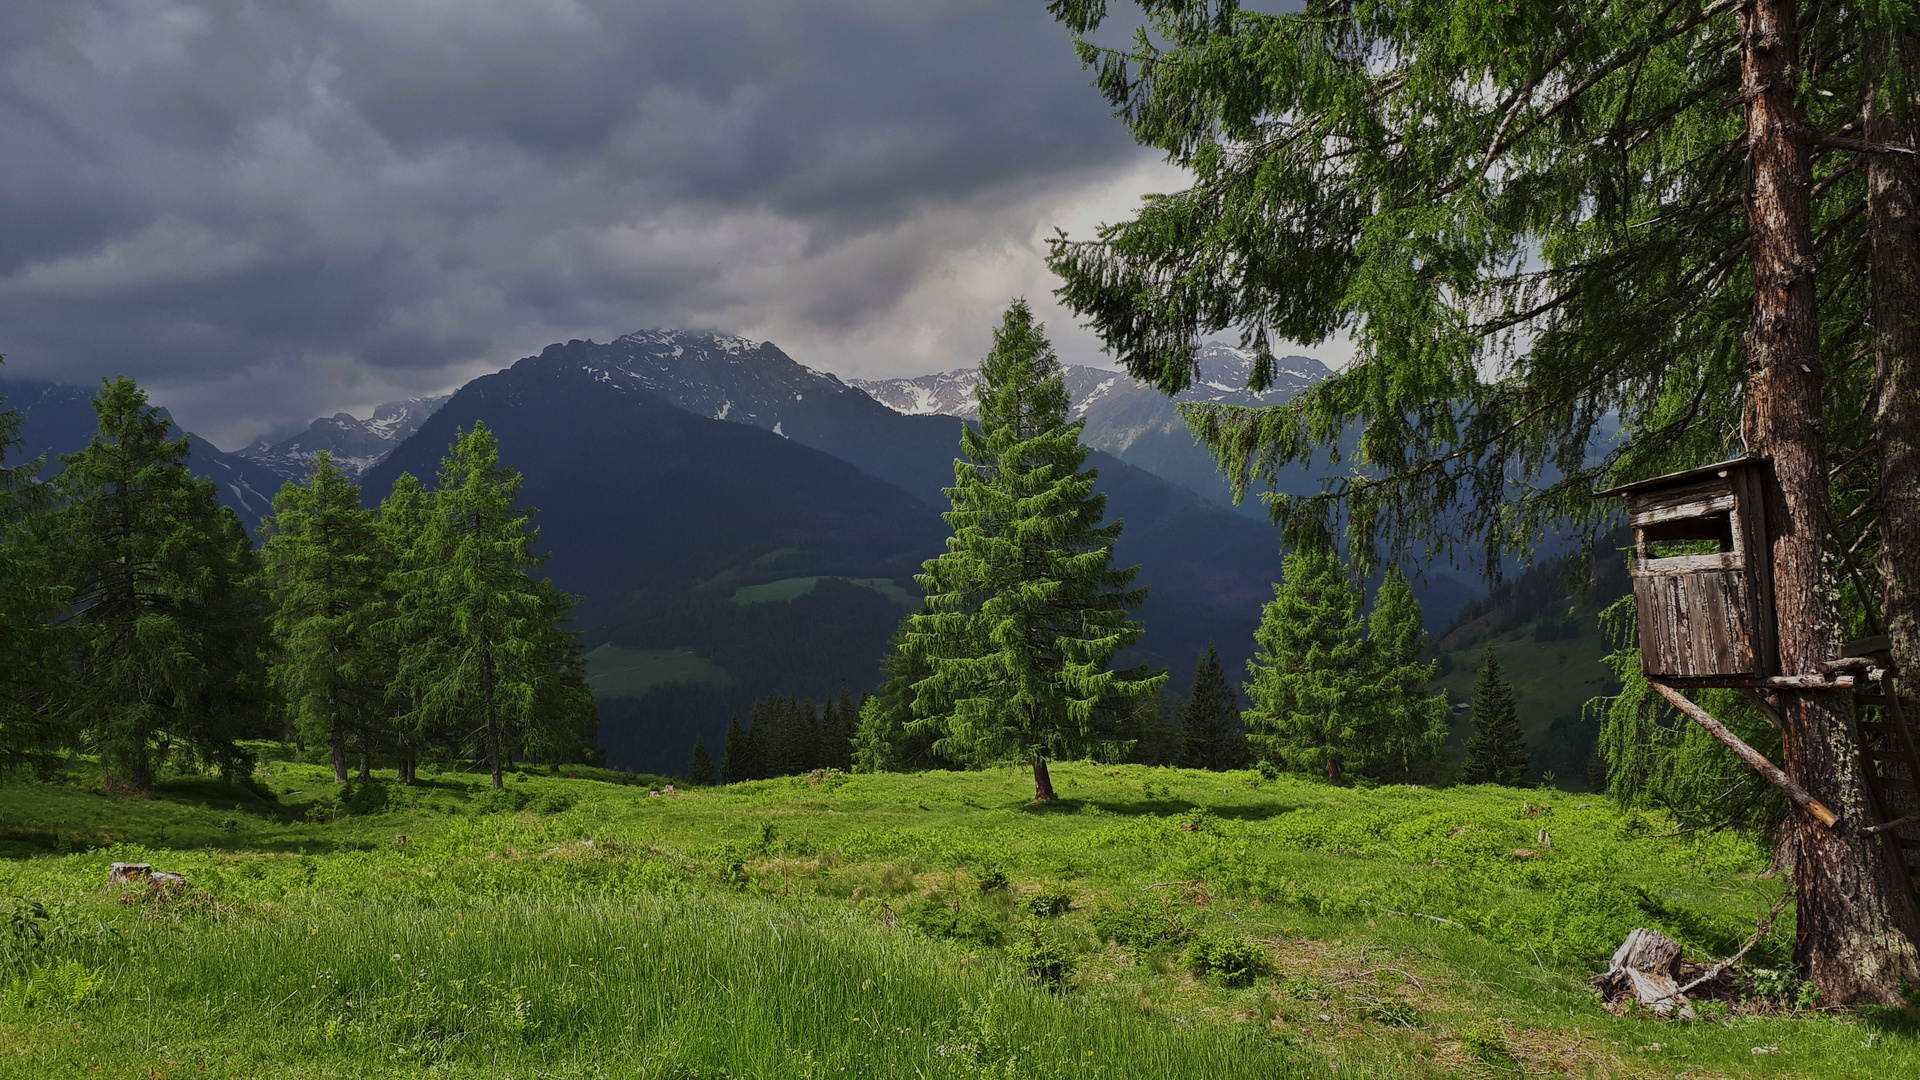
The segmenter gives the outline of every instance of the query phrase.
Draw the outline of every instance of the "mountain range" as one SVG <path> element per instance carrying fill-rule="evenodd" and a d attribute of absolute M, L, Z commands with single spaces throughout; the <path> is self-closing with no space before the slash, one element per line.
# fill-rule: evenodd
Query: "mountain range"
<path fill-rule="evenodd" d="M 537 508 L 547 572 L 558 586 L 583 598 L 576 614 L 602 713 L 601 743 L 610 765 L 678 773 L 698 736 L 716 751 L 729 717 L 764 695 L 871 689 L 890 634 L 919 600 L 912 575 L 944 546 L 946 507 L 970 390 L 963 373 L 859 385 L 798 364 L 773 344 L 707 332 L 648 330 L 603 343 L 570 340 L 472 382 L 447 397 L 381 405 L 367 421 L 344 414 L 316 421 L 301 435 L 228 454 L 194 439 L 194 468 L 220 482 L 221 497 L 254 527 L 283 479 L 301 474 L 314 453 L 325 448 L 357 472 L 369 503 L 379 501 L 403 470 L 431 483 L 457 431 L 484 421 L 500 440 L 502 460 L 524 474 L 523 505 Z M 1280 568 L 1277 537 L 1269 525 L 1229 506 L 1222 483 L 1165 398 L 1118 373 L 1075 367 L 1068 380 L 1112 517 L 1127 522 L 1115 560 L 1141 567 L 1146 637 L 1123 661 L 1169 667 L 1181 692 L 1195 657 L 1214 641 L 1233 670 L 1250 655 L 1252 631 Z M 94 424 L 87 389 L 6 380 L 0 394 L 24 413 L 31 452 L 69 453 L 85 443 Z M 1204 352 L 1200 384 L 1187 398 L 1269 404 L 1326 375 L 1316 361 L 1288 357 L 1284 382 L 1256 398 L 1243 390 L 1247 358 L 1223 347 Z M 1427 582 L 1424 599 L 1437 624 L 1478 590 L 1444 576 Z"/>
<path fill-rule="evenodd" d="M 326 451 L 343 472 L 356 478 L 378 463 L 418 430 L 422 423 L 449 399 L 450 395 L 413 398 L 377 406 L 368 419 L 361 420 L 345 412 L 314 420 L 302 433 L 280 441 L 261 440 L 236 454 L 290 480 L 304 476 L 317 452 Z"/>
<path fill-rule="evenodd" d="M 1071 403 L 1070 417 L 1084 421 L 1083 443 L 1184 487 L 1221 505 L 1234 506 L 1227 482 L 1218 471 L 1213 457 L 1198 445 L 1179 414 L 1178 406 L 1195 401 L 1255 407 L 1278 404 L 1333 374 L 1315 358 L 1296 355 L 1277 358 L 1270 388 L 1256 393 L 1246 388 L 1255 362 L 1249 352 L 1219 343 L 1204 343 L 1196 352 L 1195 378 L 1189 389 L 1170 397 L 1120 371 L 1065 364 L 1065 380 Z M 849 380 L 849 384 L 898 412 L 908 415 L 940 415 L 976 419 L 978 368 L 965 368 L 918 377 L 882 380 Z M 1318 489 L 1314 472 L 1303 470 L 1288 492 L 1303 493 Z M 1236 507 L 1244 514 L 1265 522 L 1266 510 L 1257 500 Z"/>

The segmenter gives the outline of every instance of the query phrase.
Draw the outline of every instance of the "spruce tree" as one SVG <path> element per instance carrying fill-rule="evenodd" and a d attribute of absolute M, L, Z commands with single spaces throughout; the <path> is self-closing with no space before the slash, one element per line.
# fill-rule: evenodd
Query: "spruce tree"
<path fill-rule="evenodd" d="M 373 513 L 362 506 L 360 491 L 322 450 L 314 459 L 304 483 L 287 483 L 275 498 L 274 513 L 263 525 L 262 559 L 273 605 L 272 626 L 277 647 L 271 677 L 295 726 L 304 737 L 330 746 L 336 783 L 347 781 L 348 738 L 356 736 L 364 754 L 370 741 L 385 741 L 386 692 L 392 677 L 391 651 L 380 646 L 372 631 L 381 615 L 390 562 Z"/>
<path fill-rule="evenodd" d="M 1207 652 L 1197 661 L 1193 684 L 1182 712 L 1183 743 L 1180 763 L 1183 767 L 1216 770 L 1238 768 L 1245 764 L 1246 738 L 1240 727 L 1238 699 L 1226 679 L 1216 646 L 1210 641 Z"/>
<path fill-rule="evenodd" d="M 754 755 L 750 739 L 736 713 L 732 718 L 724 740 L 722 761 L 720 767 L 720 779 L 722 784 L 734 784 L 755 778 L 756 769 L 753 761 Z"/>
<path fill-rule="evenodd" d="M 716 779 L 714 765 L 702 738 L 697 735 L 687 776 L 689 784 L 701 786 L 712 786 Z"/>
<path fill-rule="evenodd" d="M 1404 574 L 1396 567 L 1390 567 L 1375 597 L 1374 607 L 1367 620 L 1369 653 L 1377 684 L 1370 723 L 1371 737 L 1378 749 L 1376 767 L 1383 776 L 1411 783 L 1438 754 L 1447 736 L 1448 707 L 1445 695 L 1426 692 L 1437 675 L 1437 664 L 1419 660 L 1426 643 L 1423 612 Z"/>
<path fill-rule="evenodd" d="M 1493 648 L 1489 646 L 1474 686 L 1470 717 L 1473 730 L 1465 745 L 1466 757 L 1461 779 L 1463 783 L 1490 783 L 1516 787 L 1523 781 L 1532 760 L 1518 721 L 1514 691 L 1506 680 Z"/>
<path fill-rule="evenodd" d="M 1244 713 L 1255 754 L 1279 767 L 1337 782 L 1370 762 L 1378 749 L 1368 740 L 1367 712 L 1372 694 L 1368 652 L 1358 611 L 1363 598 L 1337 555 L 1327 546 L 1312 546 L 1293 551 L 1283 560 L 1283 580 L 1274 586 L 1275 598 L 1266 605 L 1255 638 L 1258 650 L 1248 666 L 1254 680 L 1243 687 L 1253 705 Z"/>
<path fill-rule="evenodd" d="M 66 607 L 67 590 L 53 581 L 41 547 L 33 542 L 34 517 L 46 509 L 45 488 L 35 481 L 44 459 L 8 462 L 21 446 L 19 413 L 0 407 L 0 768 L 28 763 L 46 767 L 55 753 L 72 745 L 72 726 L 58 714 L 63 672 L 59 652 L 60 634 L 48 621 Z"/>
<path fill-rule="evenodd" d="M 503 787 L 505 761 L 516 752 L 552 761 L 585 753 L 597 720 L 576 635 L 563 628 L 576 601 L 530 573 L 543 560 L 532 552 L 539 536 L 528 512 L 517 508 L 520 474 L 499 464 L 498 444 L 483 423 L 460 434 L 446 459 L 422 529 L 396 577 L 403 606 L 421 616 L 407 624 L 412 638 L 401 651 L 400 682 L 413 687 L 411 724 L 445 732 L 487 764 L 495 789 Z"/>
<path fill-rule="evenodd" d="M 927 596 L 925 612 L 909 619 L 904 644 L 929 670 L 914 686 L 913 727 L 939 732 L 939 751 L 972 762 L 1018 758 L 1031 763 L 1038 803 L 1054 799 L 1047 759 L 1086 752 L 1095 740 L 1097 716 L 1158 692 L 1166 674 L 1110 670 L 1114 654 L 1137 641 L 1143 629 L 1126 614 L 1145 600 L 1146 589 L 1132 587 L 1138 569 L 1110 566 L 1122 522 L 1102 525 L 1106 497 L 1095 490 L 1097 471 L 1083 468 L 1088 451 L 1078 440 L 1084 421 L 1067 422 L 1068 400 L 1059 363 L 1025 301 L 1014 301 L 994 334 L 992 349 L 979 368 L 979 427 L 964 426 L 946 520 L 953 530 L 946 553 L 927 562 L 917 579 Z"/>
<path fill-rule="evenodd" d="M 63 709 L 93 747 L 136 786 L 149 788 L 156 777 L 155 744 L 179 745 L 230 777 L 238 774 L 246 758 L 234 744 L 267 708 L 265 600 L 254 584 L 255 554 L 234 512 L 217 504 L 211 482 L 194 478 L 187 468 L 188 439 L 172 437 L 172 424 L 131 380 L 110 381 L 93 403 L 99 428 L 83 451 L 63 457 L 65 468 L 51 484 L 57 506 L 41 520 L 49 570 L 72 597 L 70 664 Z"/>

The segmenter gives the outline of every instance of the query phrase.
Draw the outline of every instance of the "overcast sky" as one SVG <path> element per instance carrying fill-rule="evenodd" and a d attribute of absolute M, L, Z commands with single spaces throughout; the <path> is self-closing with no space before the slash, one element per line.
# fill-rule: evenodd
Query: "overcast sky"
<path fill-rule="evenodd" d="M 849 376 L 915 374 L 975 363 L 1007 298 L 1022 293 L 1041 306 L 1066 360 L 1099 363 L 1096 344 L 1053 305 L 1040 253 L 1055 224 L 1078 233 L 1127 215 L 1141 193 L 1182 187 L 1179 176 L 1133 144 L 1093 89 L 1042 0 L 337 0 L 300 3 L 24 0 L 0 6 L 0 342 L 5 374 L 89 382 L 115 372 L 137 377 L 188 426 L 228 449 L 272 428 L 451 386 L 568 338 L 608 339 L 641 327 L 709 327 L 776 342 L 803 364 Z"/>

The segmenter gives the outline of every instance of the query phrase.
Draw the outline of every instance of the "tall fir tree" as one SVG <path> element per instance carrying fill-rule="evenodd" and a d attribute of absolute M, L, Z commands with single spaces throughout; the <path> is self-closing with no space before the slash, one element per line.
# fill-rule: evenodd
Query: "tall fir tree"
<path fill-rule="evenodd" d="M 1424 614 L 1405 575 L 1396 567 L 1389 568 L 1376 594 L 1367 622 L 1370 657 L 1378 682 L 1369 721 L 1373 740 L 1378 749 L 1374 767 L 1382 777 L 1410 783 L 1423 775 L 1443 748 L 1448 731 L 1448 707 L 1445 695 L 1426 691 L 1438 674 L 1437 664 L 1419 660 L 1426 644 Z"/>
<path fill-rule="evenodd" d="M 1243 687 L 1253 705 L 1244 713 L 1254 753 L 1277 766 L 1338 782 L 1369 763 L 1377 752 L 1367 736 L 1367 713 L 1373 689 L 1363 626 L 1358 614 L 1363 598 L 1337 555 L 1327 546 L 1298 548 L 1283 560 L 1283 580 L 1274 586 L 1275 598 L 1266 605 L 1255 636 L 1257 651 L 1248 668 L 1254 680 Z"/>
<path fill-rule="evenodd" d="M 722 761 L 720 767 L 720 781 L 724 784 L 732 784 L 754 779 L 758 771 L 751 739 L 736 714 L 732 718 L 724 740 Z"/>
<path fill-rule="evenodd" d="M 716 781 L 715 768 L 702 736 L 696 738 L 687 776 L 689 784 L 701 786 L 712 786 Z"/>
<path fill-rule="evenodd" d="M 1185 767 L 1219 771 L 1242 767 L 1246 762 L 1247 738 L 1241 726 L 1238 698 L 1226 678 L 1215 643 L 1210 642 L 1207 652 L 1197 661 L 1193 684 L 1182 712 L 1183 743 L 1180 764 Z"/>
<path fill-rule="evenodd" d="M 35 481 L 44 459 L 12 460 L 21 447 L 21 416 L 0 401 L 0 768 L 28 764 L 44 768 L 54 762 L 56 753 L 72 745 L 72 726 L 58 714 L 63 696 L 60 634 L 49 621 L 66 607 L 67 590 L 54 581 L 31 531 L 35 517 L 47 508 L 46 488 Z"/>
<path fill-rule="evenodd" d="M 903 621 L 881 661 L 882 683 L 879 692 L 863 700 L 853 732 L 852 763 L 855 772 L 888 772 L 943 767 L 949 764 L 932 749 L 939 733 L 914 726 L 914 686 L 931 673 L 923 657 L 907 649 L 905 633 L 912 618 Z"/>
<path fill-rule="evenodd" d="M 65 710 L 93 747 L 135 786 L 150 787 L 156 776 L 156 744 L 181 745 L 201 761 L 237 776 L 246 757 L 234 744 L 267 709 L 265 604 L 255 583 L 254 551 L 234 512 L 216 503 L 211 482 L 194 478 L 187 468 L 188 439 L 172 437 L 172 426 L 132 381 L 122 378 L 107 383 L 93 403 L 99 428 L 83 451 L 63 457 L 65 468 L 51 484 L 57 507 L 41 519 L 51 572 L 72 596 L 70 664 Z"/>
<path fill-rule="evenodd" d="M 288 482 L 276 496 L 273 515 L 264 522 L 261 555 L 273 605 L 272 626 L 277 647 L 270 674 L 295 727 L 307 738 L 329 745 L 336 782 L 347 782 L 349 740 L 365 753 L 374 741 L 385 743 L 386 694 L 392 678 L 391 650 L 381 647 L 372 630 L 384 611 L 384 591 L 392 568 L 373 513 L 362 505 L 360 489 L 321 450 L 312 463 L 304 483 Z"/>
<path fill-rule="evenodd" d="M 1492 783 L 1515 787 L 1522 782 L 1532 760 L 1518 720 L 1514 690 L 1507 681 L 1493 648 L 1489 646 L 1474 686 L 1470 717 L 1473 730 L 1465 745 L 1466 756 L 1461 778 L 1463 783 Z"/>
<path fill-rule="evenodd" d="M 414 636 L 401 652 L 399 681 L 415 688 L 412 724 L 448 733 L 487 765 L 496 789 L 504 786 L 504 769 L 510 755 L 528 755 L 548 761 L 585 755 L 597 720 L 576 635 L 563 628 L 576 600 L 530 575 L 542 560 L 533 553 L 538 537 L 529 513 L 516 507 L 522 480 L 516 470 L 500 466 L 497 441 L 482 423 L 460 434 L 446 459 L 413 553 L 395 576 L 403 605 L 426 616 L 410 625 Z"/>
<path fill-rule="evenodd" d="M 1095 742 L 1100 715 L 1157 693 L 1166 675 L 1109 668 L 1114 655 L 1139 639 L 1143 628 L 1126 615 L 1145 600 L 1146 590 L 1132 586 L 1138 568 L 1112 568 L 1112 550 L 1124 526 L 1118 521 L 1102 526 L 1106 497 L 1095 490 L 1097 471 L 1083 468 L 1088 451 L 1078 440 L 1085 421 L 1067 422 L 1068 399 L 1059 363 L 1025 301 L 1014 301 L 994 333 L 992 349 L 979 368 L 979 427 L 964 426 L 946 520 L 954 531 L 945 554 L 927 562 L 917 580 L 927 595 L 926 611 L 909 619 L 904 644 L 929 671 L 914 687 L 913 727 L 939 732 L 938 750 L 968 762 L 1019 758 L 1031 764 L 1038 803 L 1054 799 L 1047 759 L 1085 752 Z"/>

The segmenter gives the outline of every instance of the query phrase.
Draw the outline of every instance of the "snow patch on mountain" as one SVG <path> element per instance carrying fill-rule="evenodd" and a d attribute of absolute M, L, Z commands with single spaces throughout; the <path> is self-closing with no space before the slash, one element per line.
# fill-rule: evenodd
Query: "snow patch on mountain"
<path fill-rule="evenodd" d="M 1196 377 L 1188 389 L 1171 398 L 1171 403 L 1208 402 L 1253 406 L 1275 404 L 1330 376 L 1332 371 L 1316 359 L 1298 355 L 1275 358 L 1273 383 L 1266 391 L 1254 392 L 1245 387 L 1255 365 L 1252 352 L 1220 343 L 1204 343 L 1196 354 Z M 910 378 L 879 380 L 848 380 L 848 384 L 904 415 L 948 415 L 975 419 L 979 413 L 974 391 L 978 381 L 977 369 L 967 368 Z M 1121 372 L 1065 364 L 1063 371 L 1071 402 L 1071 417 L 1080 418 L 1126 404 L 1138 404 L 1143 395 L 1166 400 L 1157 390 Z"/>
<path fill-rule="evenodd" d="M 263 440 L 237 454 L 290 480 L 304 476 L 314 457 L 322 450 L 329 452 L 335 464 L 355 479 L 387 457 L 391 451 L 412 434 L 450 398 L 448 394 L 380 404 L 364 421 L 345 412 L 314 420 L 303 433 L 278 442 Z"/>

